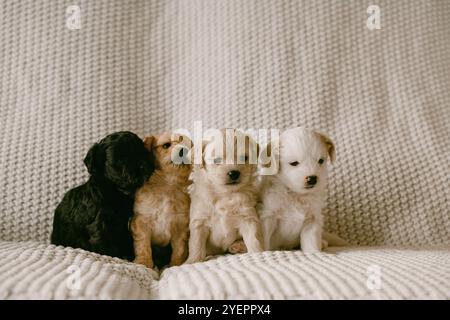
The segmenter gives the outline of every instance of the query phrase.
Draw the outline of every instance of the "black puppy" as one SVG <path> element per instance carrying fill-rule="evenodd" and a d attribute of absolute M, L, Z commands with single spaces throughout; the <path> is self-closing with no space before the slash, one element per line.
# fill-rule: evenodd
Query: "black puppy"
<path fill-rule="evenodd" d="M 90 176 L 86 183 L 67 192 L 55 212 L 51 240 L 53 244 L 80 248 L 106 255 L 132 260 L 134 257 L 132 236 L 128 228 L 128 222 L 133 213 L 134 196 L 136 191 L 150 176 L 154 170 L 154 160 L 152 154 L 145 148 L 142 140 L 132 132 L 118 132 L 109 135 L 91 147 L 84 160 Z"/>

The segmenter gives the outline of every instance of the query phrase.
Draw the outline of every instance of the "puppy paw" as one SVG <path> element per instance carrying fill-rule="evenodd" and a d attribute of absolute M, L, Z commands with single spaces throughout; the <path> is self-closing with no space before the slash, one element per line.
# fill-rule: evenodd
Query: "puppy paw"
<path fill-rule="evenodd" d="M 147 257 L 136 257 L 133 262 L 137 264 L 140 264 L 146 266 L 148 268 L 152 269 L 154 266 L 152 259 L 151 259 Z"/>
<path fill-rule="evenodd" d="M 243 240 L 237 240 L 239 241 L 235 241 L 228 249 L 228 252 L 232 254 L 245 253 L 247 253 L 247 248 Z"/>

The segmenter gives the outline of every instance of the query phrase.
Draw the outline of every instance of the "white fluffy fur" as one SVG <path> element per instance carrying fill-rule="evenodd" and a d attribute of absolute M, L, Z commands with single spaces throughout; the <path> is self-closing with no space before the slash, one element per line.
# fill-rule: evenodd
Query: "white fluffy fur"
<path fill-rule="evenodd" d="M 319 133 L 302 127 L 285 130 L 280 136 L 278 148 L 271 150 L 271 144 L 268 145 L 272 160 L 278 163 L 278 172 L 274 175 L 261 176 L 261 202 L 258 210 L 262 226 L 264 250 L 292 249 L 300 247 L 305 252 L 316 252 L 322 249 L 322 228 L 323 220 L 321 212 L 325 200 L 327 180 L 327 166 L 330 160 L 334 160 L 335 156 L 334 145 L 329 138 Z M 312 188 L 306 188 L 306 176 L 317 176 L 317 184 Z M 323 164 L 319 164 L 319 159 L 323 159 Z M 298 161 L 296 166 L 289 164 Z"/>
<path fill-rule="evenodd" d="M 262 251 L 262 239 L 258 217 L 256 209 L 257 201 L 256 175 L 257 165 L 247 163 L 243 164 L 231 163 L 214 164 L 207 160 L 211 153 L 209 149 L 212 143 L 204 145 L 206 161 L 201 165 L 195 165 L 192 177 L 193 182 L 190 193 L 191 197 L 190 222 L 189 256 L 186 263 L 192 263 L 202 261 L 208 256 L 234 251 L 237 247 L 250 252 L 257 252 Z M 229 184 L 227 174 L 230 170 L 240 170 L 240 179 L 238 184 Z M 234 136 L 239 136 L 243 134 L 235 130 Z M 235 151 L 234 158 L 242 156 Z M 249 150 L 245 149 L 245 155 L 249 155 Z M 232 143 L 236 144 L 236 139 L 232 139 Z M 246 245 L 241 245 L 243 240 Z M 249 140 L 253 146 L 253 141 Z M 224 159 L 228 155 L 224 154 Z"/>

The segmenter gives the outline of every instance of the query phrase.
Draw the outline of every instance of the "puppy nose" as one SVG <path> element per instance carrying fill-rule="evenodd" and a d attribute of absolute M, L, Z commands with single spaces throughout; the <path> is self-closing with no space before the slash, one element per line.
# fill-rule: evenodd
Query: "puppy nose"
<path fill-rule="evenodd" d="M 317 176 L 313 175 L 315 176 L 307 176 L 306 179 L 306 183 L 309 185 L 314 186 L 317 182 Z"/>
<path fill-rule="evenodd" d="M 234 181 L 238 179 L 240 175 L 240 172 L 235 170 L 230 171 L 228 173 L 228 177 L 229 175 L 230 179 Z"/>
<path fill-rule="evenodd" d="M 179 157 L 182 158 L 183 158 L 183 157 L 186 153 L 186 152 L 185 148 L 181 148 L 179 151 Z"/>

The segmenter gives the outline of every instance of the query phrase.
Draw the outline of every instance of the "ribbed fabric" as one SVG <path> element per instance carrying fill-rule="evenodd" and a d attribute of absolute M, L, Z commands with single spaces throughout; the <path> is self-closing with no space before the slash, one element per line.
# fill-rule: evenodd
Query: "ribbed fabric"
<path fill-rule="evenodd" d="M 381 12 L 381 30 L 370 30 L 366 27 L 367 7 L 375 1 L 285 0 L 214 0 L 130 1 L 116 0 L 18 1 L 0 0 L 0 239 L 8 241 L 40 241 L 22 243 L 4 242 L 0 243 L 0 298 L 377 298 L 448 298 L 450 227 L 449 203 L 450 123 L 450 1 L 400 0 L 376 0 Z M 327 228 L 355 245 L 419 246 L 446 245 L 446 250 L 403 250 L 384 248 L 363 249 L 353 248 L 331 255 L 325 254 L 305 256 L 298 252 L 282 252 L 221 258 L 196 265 L 166 269 L 159 282 L 143 267 L 77 250 L 47 246 L 55 207 L 68 189 L 84 181 L 87 176 L 82 160 L 90 146 L 108 133 L 119 130 L 131 130 L 142 136 L 178 128 L 192 129 L 195 120 L 203 120 L 203 127 L 280 128 L 305 125 L 328 133 L 337 146 L 337 163 L 331 168 L 328 205 L 325 210 Z M 374 263 L 381 265 L 384 279 L 382 290 L 370 291 L 365 285 L 366 267 Z M 78 291 L 68 290 L 64 282 L 69 276 L 65 271 L 70 264 L 80 265 L 85 285 Z M 67 28 L 65 15 L 68 5 L 80 6 L 81 27 L 78 31 Z"/>
<path fill-rule="evenodd" d="M 88 252 L 78 249 L 66 248 L 30 242 L 0 242 L 0 299 L 152 299 L 156 293 L 158 274 L 142 266 L 117 259 Z M 79 287 L 76 286 L 74 270 L 79 273 Z"/>
<path fill-rule="evenodd" d="M 450 247 L 445 247 L 430 249 L 398 249 L 386 247 L 369 247 L 339 248 L 335 247 L 324 253 L 306 255 L 298 251 L 294 252 L 282 251 L 219 257 L 213 260 L 197 264 L 171 268 L 164 271 L 159 280 L 159 298 L 164 299 L 450 299 Z M 379 280 L 373 280 L 379 273 Z"/>
<path fill-rule="evenodd" d="M 194 121 L 202 119 L 204 127 L 281 128 L 303 125 L 327 132 L 336 143 L 337 163 L 331 168 L 328 205 L 325 211 L 327 229 L 338 234 L 353 244 L 370 245 L 421 245 L 450 243 L 449 187 L 450 137 L 450 1 L 396 0 L 375 1 L 381 11 L 381 30 L 369 30 L 366 26 L 368 1 L 252 0 L 181 0 L 165 1 L 79 0 L 75 1 L 31 0 L 16 1 L 0 0 L 0 239 L 48 241 L 54 209 L 66 191 L 86 179 L 86 170 L 82 161 L 89 147 L 106 134 L 118 130 L 131 130 L 143 136 L 177 128 L 192 129 Z M 71 30 L 66 27 L 66 7 L 75 4 L 80 6 L 81 30 Z"/>
<path fill-rule="evenodd" d="M 139 265 L 77 249 L 65 248 L 29 242 L 0 242 L 0 299 L 450 299 L 450 247 L 418 248 L 361 247 L 331 248 L 326 253 L 306 255 L 300 252 L 266 252 L 258 254 L 230 255 L 214 258 L 206 262 L 165 269 L 159 276 L 154 271 Z M 79 267 L 80 289 L 67 285 L 73 275 L 69 266 Z M 370 280 L 375 276 L 378 269 L 380 282 Z M 370 290 L 370 284 L 379 285 L 379 289 Z"/>

